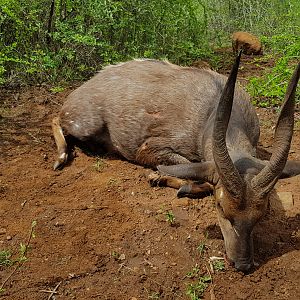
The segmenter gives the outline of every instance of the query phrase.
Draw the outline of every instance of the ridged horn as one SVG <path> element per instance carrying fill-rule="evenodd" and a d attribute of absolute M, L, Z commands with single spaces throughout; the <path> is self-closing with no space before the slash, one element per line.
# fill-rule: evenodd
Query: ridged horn
<path fill-rule="evenodd" d="M 277 123 L 274 136 L 273 153 L 269 161 L 266 166 L 262 169 L 260 173 L 253 178 L 251 183 L 252 187 L 258 194 L 263 195 L 269 192 L 273 188 L 282 172 L 286 164 L 289 152 L 292 136 L 293 134 L 294 118 L 295 95 L 300 73 L 300 61 L 296 68 L 288 85 L 286 93 L 285 98 Z"/>
<path fill-rule="evenodd" d="M 226 144 L 226 134 L 231 113 L 234 95 L 235 85 L 242 51 L 240 51 L 236 59 L 229 76 L 223 91 L 217 108 L 213 132 L 213 155 L 217 170 L 221 180 L 226 189 L 230 194 L 237 202 L 241 201 L 243 194 L 244 186 L 244 182 L 238 171 L 235 167 L 230 157 Z"/>

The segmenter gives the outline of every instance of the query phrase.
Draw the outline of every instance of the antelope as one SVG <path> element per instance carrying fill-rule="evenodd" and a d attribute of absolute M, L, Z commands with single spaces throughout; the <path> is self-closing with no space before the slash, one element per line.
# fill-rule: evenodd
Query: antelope
<path fill-rule="evenodd" d="M 293 130 L 295 93 L 300 73 L 300 63 L 296 69 L 288 87 L 275 132 L 273 153 L 269 161 L 264 161 L 257 158 L 256 153 L 260 130 L 257 116 L 247 93 L 240 87 L 235 87 L 241 55 L 241 51 L 235 61 L 228 78 L 211 70 L 176 66 L 166 61 L 148 60 L 135 60 L 107 67 L 70 94 L 57 117 L 52 120 L 53 133 L 58 150 L 58 156 L 53 169 L 61 169 L 68 160 L 68 145 L 65 137 L 72 136 L 84 142 L 95 142 L 109 151 L 115 152 L 132 162 L 159 170 L 152 179 L 155 182 L 178 188 L 182 192 L 197 193 L 213 190 L 219 223 L 225 242 L 226 257 L 239 270 L 246 272 L 253 266 L 253 252 L 252 231 L 254 226 L 267 210 L 269 196 L 279 178 L 293 176 L 300 174 L 300 162 L 287 161 Z"/>
<path fill-rule="evenodd" d="M 237 54 L 239 50 L 242 49 L 244 54 L 251 55 L 259 55 L 263 54 L 261 42 L 260 41 L 257 37 L 250 33 L 246 32 L 234 32 L 232 35 L 232 44 L 233 52 Z"/>

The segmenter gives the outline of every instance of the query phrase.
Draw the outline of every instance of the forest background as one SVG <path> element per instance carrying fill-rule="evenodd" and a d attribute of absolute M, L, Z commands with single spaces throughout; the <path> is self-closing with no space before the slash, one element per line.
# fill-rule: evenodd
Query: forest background
<path fill-rule="evenodd" d="M 231 44 L 230 35 L 235 31 L 248 31 L 258 36 L 263 43 L 264 56 L 253 58 L 253 64 L 259 64 L 261 60 L 273 60 L 275 68 L 266 71 L 264 76 L 250 78 L 247 88 L 254 99 L 261 99 L 255 102 L 263 106 L 276 106 L 281 103 L 286 84 L 300 55 L 300 0 L 147 0 L 30 0 L 0 0 L 0 85 L 7 87 L 18 87 L 24 85 L 49 84 L 55 93 L 73 82 L 89 79 L 96 71 L 107 65 L 135 58 L 152 58 L 167 59 L 172 62 L 183 65 L 189 65 L 198 60 L 205 60 L 214 69 L 218 71 L 228 59 L 228 52 L 217 50 L 229 48 Z M 300 99 L 298 91 L 297 103 Z"/>

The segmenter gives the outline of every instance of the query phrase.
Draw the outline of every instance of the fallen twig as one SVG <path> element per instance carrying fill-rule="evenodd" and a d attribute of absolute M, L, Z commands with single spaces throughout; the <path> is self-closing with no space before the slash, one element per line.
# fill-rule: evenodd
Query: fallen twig
<path fill-rule="evenodd" d="M 61 280 L 55 287 L 52 291 L 48 298 L 48 300 L 50 300 L 53 296 L 53 295 L 57 293 L 58 292 L 56 292 L 58 288 L 62 282 Z"/>
<path fill-rule="evenodd" d="M 50 293 L 49 298 L 48 296 L 48 300 L 52 300 L 50 299 L 56 294 L 58 294 L 57 290 L 62 282 L 61 280 L 55 287 L 52 291 L 51 289 L 49 290 L 40 290 L 40 292 L 49 293 Z"/>
<path fill-rule="evenodd" d="M 40 139 L 36 137 L 30 132 L 28 132 L 28 135 L 32 137 L 36 143 L 43 144 L 45 143 Z"/>

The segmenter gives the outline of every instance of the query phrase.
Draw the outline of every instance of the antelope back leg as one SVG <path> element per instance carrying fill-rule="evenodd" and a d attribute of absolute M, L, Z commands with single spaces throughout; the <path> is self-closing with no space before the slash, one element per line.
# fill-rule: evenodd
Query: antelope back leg
<path fill-rule="evenodd" d="M 62 168 L 65 163 L 67 162 L 68 156 L 67 149 L 67 145 L 61 126 L 60 127 L 59 117 L 55 117 L 52 121 L 52 128 L 54 137 L 57 147 L 58 153 L 58 157 L 53 166 L 53 169 L 56 170 Z"/>
<path fill-rule="evenodd" d="M 155 137 L 151 137 L 146 140 L 139 148 L 136 153 L 135 161 L 140 164 L 156 168 L 157 165 L 173 165 L 187 163 L 191 163 L 188 159 L 177 153 L 168 146 L 171 142 L 168 138 Z"/>

